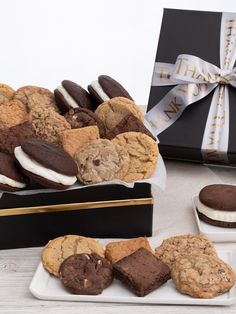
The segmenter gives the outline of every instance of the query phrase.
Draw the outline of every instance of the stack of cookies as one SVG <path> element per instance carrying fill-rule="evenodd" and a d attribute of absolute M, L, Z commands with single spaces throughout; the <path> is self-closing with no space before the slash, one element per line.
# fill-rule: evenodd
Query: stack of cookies
<path fill-rule="evenodd" d="M 139 297 L 143 297 L 163 285 L 171 278 L 179 292 L 195 298 L 212 298 L 218 295 L 228 292 L 233 286 L 235 282 L 235 276 L 232 268 L 223 261 L 218 258 L 216 251 L 212 243 L 202 236 L 188 235 L 184 235 L 172 237 L 163 241 L 161 245 L 157 247 L 154 253 L 146 237 L 142 237 L 128 240 L 108 243 L 105 249 L 94 239 L 73 235 L 69 235 L 51 240 L 44 248 L 42 254 L 42 262 L 45 269 L 51 274 L 60 278 L 61 282 L 68 291 L 75 294 L 99 294 L 112 283 L 113 277 L 119 280 L 130 290 Z"/>
<path fill-rule="evenodd" d="M 46 187 L 64 189 L 76 182 L 77 178 L 83 184 L 91 184 L 114 180 L 120 180 L 130 182 L 148 178 L 152 175 L 156 167 L 158 156 L 158 150 L 156 139 L 144 125 L 144 117 L 138 106 L 134 102 L 126 90 L 115 80 L 102 74 L 98 79 L 90 84 L 87 91 L 72 81 L 65 80 L 55 89 L 54 94 L 45 88 L 34 86 L 24 86 L 15 91 L 11 87 L 0 83 L 0 160 L 3 165 L 0 169 L 0 189 L 10 191 L 14 191 L 25 188 L 30 179 L 35 181 Z"/>

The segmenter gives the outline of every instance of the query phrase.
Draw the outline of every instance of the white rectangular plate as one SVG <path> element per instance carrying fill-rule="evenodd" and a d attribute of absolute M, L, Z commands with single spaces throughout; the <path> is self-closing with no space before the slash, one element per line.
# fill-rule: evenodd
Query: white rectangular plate
<path fill-rule="evenodd" d="M 236 242 L 236 228 L 227 228 L 214 226 L 206 223 L 199 219 L 199 217 L 196 209 L 198 200 L 198 196 L 197 196 L 193 198 L 193 207 L 196 220 L 200 233 L 205 236 L 212 241 L 217 242 Z"/>
<path fill-rule="evenodd" d="M 176 304 L 199 305 L 230 305 L 236 303 L 236 285 L 227 293 L 212 299 L 198 299 L 189 297 L 178 292 L 175 288 L 171 279 L 165 284 L 156 290 L 144 297 L 138 297 L 128 290 L 123 284 L 116 280 L 114 280 L 112 284 L 99 295 L 94 296 L 86 295 L 73 295 L 66 291 L 59 279 L 49 274 L 43 267 L 42 263 L 40 263 L 35 273 L 29 288 L 32 294 L 37 298 L 47 300 L 75 301 L 79 302 L 83 301 L 96 302 L 142 303 L 145 304 Z M 233 267 L 234 271 L 236 271 L 236 251 L 221 251 L 218 256 Z"/>

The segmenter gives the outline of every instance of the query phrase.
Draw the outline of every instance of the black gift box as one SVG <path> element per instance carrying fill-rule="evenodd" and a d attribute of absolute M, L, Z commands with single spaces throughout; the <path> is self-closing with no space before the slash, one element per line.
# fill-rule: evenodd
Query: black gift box
<path fill-rule="evenodd" d="M 112 184 L 114 185 L 93 186 L 81 189 L 73 189 L 64 191 L 45 193 L 39 193 L 28 195 L 20 195 L 8 193 L 4 193 L 0 200 L 0 249 L 28 247 L 45 245 L 51 239 L 66 234 L 76 234 L 98 238 L 129 238 L 141 236 L 152 236 L 152 224 L 153 210 L 151 190 L 151 185 L 146 183 L 136 183 L 132 189 L 121 185 Z"/>
<path fill-rule="evenodd" d="M 156 58 L 155 62 L 162 62 L 174 64 L 178 55 L 183 54 L 187 54 L 196 56 L 219 67 L 220 67 L 220 33 L 222 13 L 214 12 L 193 11 L 170 9 L 165 9 L 164 12 L 160 35 Z M 161 154 L 165 158 L 203 162 L 201 151 L 201 146 L 207 118 L 213 94 L 212 91 L 208 96 L 187 107 L 179 119 L 168 128 L 158 135 L 160 142 L 159 146 Z M 236 89 L 229 85 L 229 98 L 230 110 L 228 156 L 228 160 L 231 165 L 236 164 Z M 174 86 L 152 86 L 149 99 L 148 110 L 155 106 Z"/>

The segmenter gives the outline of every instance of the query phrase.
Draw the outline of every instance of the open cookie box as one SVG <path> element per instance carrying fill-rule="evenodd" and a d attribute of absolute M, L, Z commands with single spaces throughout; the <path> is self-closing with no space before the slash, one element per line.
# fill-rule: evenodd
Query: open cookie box
<path fill-rule="evenodd" d="M 99 238 L 129 238 L 141 236 L 152 236 L 153 202 L 151 191 L 151 184 L 147 183 L 135 183 L 134 187 L 132 188 L 117 184 L 92 186 L 80 189 L 72 189 L 47 193 L 39 189 L 36 185 L 30 187 L 32 194 L 25 195 L 24 193 L 3 193 L 0 200 L 0 249 L 40 246 L 44 245 L 51 239 L 64 234 L 77 234 Z"/>

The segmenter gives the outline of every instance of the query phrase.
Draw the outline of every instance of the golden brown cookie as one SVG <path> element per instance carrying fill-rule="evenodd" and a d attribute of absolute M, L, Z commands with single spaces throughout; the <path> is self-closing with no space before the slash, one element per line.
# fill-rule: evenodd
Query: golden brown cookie
<path fill-rule="evenodd" d="M 217 254 L 212 242 L 200 235 L 193 235 L 187 234 L 189 235 L 183 235 L 171 237 L 163 241 L 161 245 L 155 249 L 155 255 L 168 265 L 171 269 L 173 265 L 177 258 L 184 254 L 204 254 L 208 255 L 217 256 Z"/>
<path fill-rule="evenodd" d="M 197 253 L 193 254 L 184 255 L 178 258 L 172 267 L 171 275 L 174 283 L 176 287 L 181 293 L 189 295 L 195 298 L 212 298 L 218 295 L 228 292 L 233 286 L 235 282 L 235 276 L 232 268 L 216 256 L 211 256 L 204 254 Z"/>
<path fill-rule="evenodd" d="M 47 89 L 45 88 L 34 86 L 29 86 L 31 85 L 27 86 L 24 86 L 20 88 L 15 92 L 14 99 L 20 100 L 26 107 L 29 112 L 32 109 L 36 106 L 38 107 L 51 108 L 58 112 L 59 112 L 59 110 L 55 102 L 54 94 Z"/>
<path fill-rule="evenodd" d="M 75 235 L 66 235 L 54 239 L 49 241 L 43 249 L 41 257 L 42 262 L 44 267 L 47 271 L 55 276 L 59 277 L 59 269 L 62 262 L 68 257 L 75 254 L 86 253 L 90 254 L 94 252 L 98 254 L 104 258 L 104 251 L 102 247 L 97 240 L 91 238 Z"/>
<path fill-rule="evenodd" d="M 129 164 L 129 155 L 125 148 L 114 143 L 106 139 L 100 139 L 94 140 L 92 142 L 78 150 L 74 158 L 78 166 L 78 178 L 82 183 L 87 184 L 97 183 L 105 181 L 109 181 L 117 179 L 123 180 L 123 178 L 126 174 L 128 170 Z"/>
<path fill-rule="evenodd" d="M 98 139 L 100 138 L 99 134 L 99 130 L 97 126 L 93 125 L 94 126 L 89 126 L 81 128 L 68 130 L 63 131 L 60 135 L 60 140 L 61 144 L 65 151 L 66 151 L 73 157 L 76 152 L 81 148 L 89 143 L 93 140 Z"/>
<path fill-rule="evenodd" d="M 116 97 L 104 102 L 97 108 L 95 112 L 98 116 L 103 122 L 108 132 L 115 128 L 116 125 L 127 115 L 131 113 L 136 117 L 142 122 L 144 122 L 144 118 L 142 113 L 138 106 L 131 100 L 127 98 L 121 97 Z"/>
<path fill-rule="evenodd" d="M 12 101 L 15 92 L 11 87 L 5 84 L 1 83 L 0 84 L 0 105 L 8 103 L 11 99 Z"/>
<path fill-rule="evenodd" d="M 55 143 L 53 144 L 59 145 L 60 141 L 60 133 L 71 128 L 70 124 L 67 122 L 65 118 L 56 112 L 51 108 L 45 108 L 36 106 L 31 109 L 31 110 L 29 114 L 29 120 L 31 123 L 38 137 L 47 141 L 50 143 Z"/>
<path fill-rule="evenodd" d="M 156 167 L 158 156 L 158 147 L 156 142 L 150 137 L 143 133 L 137 132 L 126 132 L 116 136 L 112 141 L 114 143 L 123 147 L 127 150 L 130 157 L 130 161 L 129 168 L 127 174 L 123 177 L 123 181 L 130 182 L 143 179 L 148 178 L 152 175 Z"/>
<path fill-rule="evenodd" d="M 5 104 L 0 106 L 0 129 L 4 129 L 12 127 L 22 123 L 28 120 L 28 114 L 25 108 L 25 107 L 20 101 L 16 100 L 12 100 Z"/>
<path fill-rule="evenodd" d="M 131 254 L 137 250 L 142 247 L 153 253 L 152 249 L 147 238 L 145 237 L 138 237 L 140 238 L 136 238 L 128 240 L 123 241 L 113 242 L 107 244 L 105 250 L 105 256 L 110 262 L 114 263 L 122 258 Z"/>

